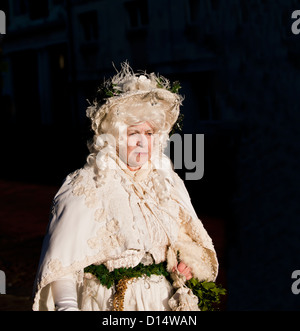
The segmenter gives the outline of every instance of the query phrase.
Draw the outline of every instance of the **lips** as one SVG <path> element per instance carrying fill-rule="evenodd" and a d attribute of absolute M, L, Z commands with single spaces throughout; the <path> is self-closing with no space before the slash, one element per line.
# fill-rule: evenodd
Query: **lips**
<path fill-rule="evenodd" d="M 136 154 L 147 155 L 148 153 L 149 152 L 141 151 L 135 151 L 134 153 Z"/>

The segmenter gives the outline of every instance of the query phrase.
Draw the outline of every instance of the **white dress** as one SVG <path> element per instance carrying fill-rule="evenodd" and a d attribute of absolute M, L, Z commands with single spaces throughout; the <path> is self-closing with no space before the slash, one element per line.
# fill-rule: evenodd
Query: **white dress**
<path fill-rule="evenodd" d="M 103 264 L 111 271 L 117 268 L 136 267 L 141 261 L 145 264 L 167 262 L 168 271 L 172 273 L 172 269 L 177 263 L 177 252 L 180 252 L 180 259 L 191 268 L 193 275 L 200 280 L 215 280 L 218 268 L 216 254 L 211 240 L 197 216 L 192 206 L 183 182 L 171 168 L 167 171 L 161 171 L 150 162 L 136 172 L 129 171 L 119 158 L 110 158 L 110 170 L 100 186 L 95 182 L 93 169 L 89 167 L 82 168 L 68 175 L 53 201 L 52 215 L 44 242 L 35 284 L 33 310 L 55 310 L 55 299 L 53 295 L 53 284 L 62 279 L 73 280 L 79 310 L 111 310 L 115 291 L 114 285 L 109 289 L 100 284 L 98 279 L 93 275 L 84 273 L 83 269 L 91 264 Z M 151 311 L 196 309 L 194 304 L 185 304 L 187 291 L 181 281 L 170 284 L 164 276 L 153 275 L 134 279 L 128 282 L 124 298 L 124 310 L 138 310 Z M 177 300 L 181 294 L 182 300 Z"/>

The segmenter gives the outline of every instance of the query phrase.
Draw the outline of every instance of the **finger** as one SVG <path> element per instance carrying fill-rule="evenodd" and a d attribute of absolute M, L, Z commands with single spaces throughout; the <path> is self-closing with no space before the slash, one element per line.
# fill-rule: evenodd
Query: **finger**
<path fill-rule="evenodd" d="M 183 262 L 180 262 L 178 266 L 177 267 L 178 271 L 181 273 L 183 273 L 187 267 Z"/>
<path fill-rule="evenodd" d="M 184 275 L 187 280 L 191 279 L 192 277 L 191 269 L 182 262 L 181 261 L 177 268 L 179 272 L 183 275 Z"/>
<path fill-rule="evenodd" d="M 185 277 L 187 277 L 191 276 L 191 272 L 189 268 L 185 269 L 182 273 Z"/>
<path fill-rule="evenodd" d="M 192 278 L 192 274 L 190 273 L 184 277 L 186 277 L 186 280 L 190 280 Z"/>

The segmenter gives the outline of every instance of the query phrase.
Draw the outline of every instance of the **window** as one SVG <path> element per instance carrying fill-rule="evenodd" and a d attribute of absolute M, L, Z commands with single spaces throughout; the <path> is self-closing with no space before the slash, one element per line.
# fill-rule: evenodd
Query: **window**
<path fill-rule="evenodd" d="M 217 11 L 219 8 L 219 0 L 211 0 L 211 6 L 214 11 Z"/>
<path fill-rule="evenodd" d="M 64 4 L 64 0 L 53 0 L 53 5 L 60 5 Z"/>
<path fill-rule="evenodd" d="M 98 38 L 98 24 L 97 11 L 93 10 L 95 11 L 90 11 L 79 15 L 79 20 L 81 24 L 82 29 L 84 38 L 86 41 L 90 41 L 97 40 Z"/>
<path fill-rule="evenodd" d="M 14 15 L 19 16 L 24 15 L 28 13 L 28 1 L 26 0 L 15 0 L 13 3 L 13 11 Z"/>
<path fill-rule="evenodd" d="M 146 0 L 136 0 L 128 2 L 125 3 L 125 7 L 128 13 L 129 21 L 129 26 L 132 28 L 139 28 L 144 27 L 149 24 L 148 7 L 148 1 Z"/>
<path fill-rule="evenodd" d="M 148 42 L 147 38 L 148 34 L 148 30 L 147 27 L 149 23 L 148 6 L 148 0 L 134 0 L 132 1 L 128 1 L 124 3 L 128 16 L 128 28 L 126 32 L 129 43 L 131 55 L 131 60 L 136 66 L 140 66 L 141 64 L 145 62 L 148 56 Z"/>
<path fill-rule="evenodd" d="M 193 23 L 197 22 L 199 17 L 199 13 L 200 7 L 199 0 L 189 0 L 189 15 L 191 23 Z"/>
<path fill-rule="evenodd" d="M 48 0 L 39 1 L 33 0 L 28 0 L 29 16 L 31 20 L 34 20 L 48 17 L 49 13 L 49 11 Z"/>

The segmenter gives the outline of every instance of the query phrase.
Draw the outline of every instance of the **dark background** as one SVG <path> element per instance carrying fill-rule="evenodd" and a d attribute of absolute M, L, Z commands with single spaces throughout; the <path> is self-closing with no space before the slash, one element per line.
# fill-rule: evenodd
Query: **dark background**
<path fill-rule="evenodd" d="M 204 177 L 198 181 L 185 181 L 195 208 L 214 241 L 220 260 L 220 282 L 229 290 L 222 310 L 299 310 L 300 297 L 291 292 L 292 272 L 300 268 L 299 247 L 299 144 L 300 36 L 292 33 L 292 12 L 300 8 L 296 1 L 166 0 L 103 0 L 95 1 L 23 0 L 1 1 L 0 7 L 6 13 L 7 25 L 6 35 L 0 35 L 1 48 L 0 59 L 0 116 L 1 136 L 0 267 L 7 275 L 7 296 L 1 296 L 2 310 L 26 310 L 37 265 L 42 238 L 46 228 L 51 200 L 66 174 L 84 165 L 88 151 L 85 143 L 92 136 L 85 115 L 87 99 L 92 100 L 103 78 L 114 74 L 113 63 L 119 68 L 121 62 L 128 60 L 133 69 L 158 72 L 171 80 L 179 80 L 182 86 L 181 93 L 185 98 L 182 110 L 184 116 L 183 133 L 203 133 L 205 137 L 205 162 Z M 184 178 L 186 168 L 177 172 Z"/>

